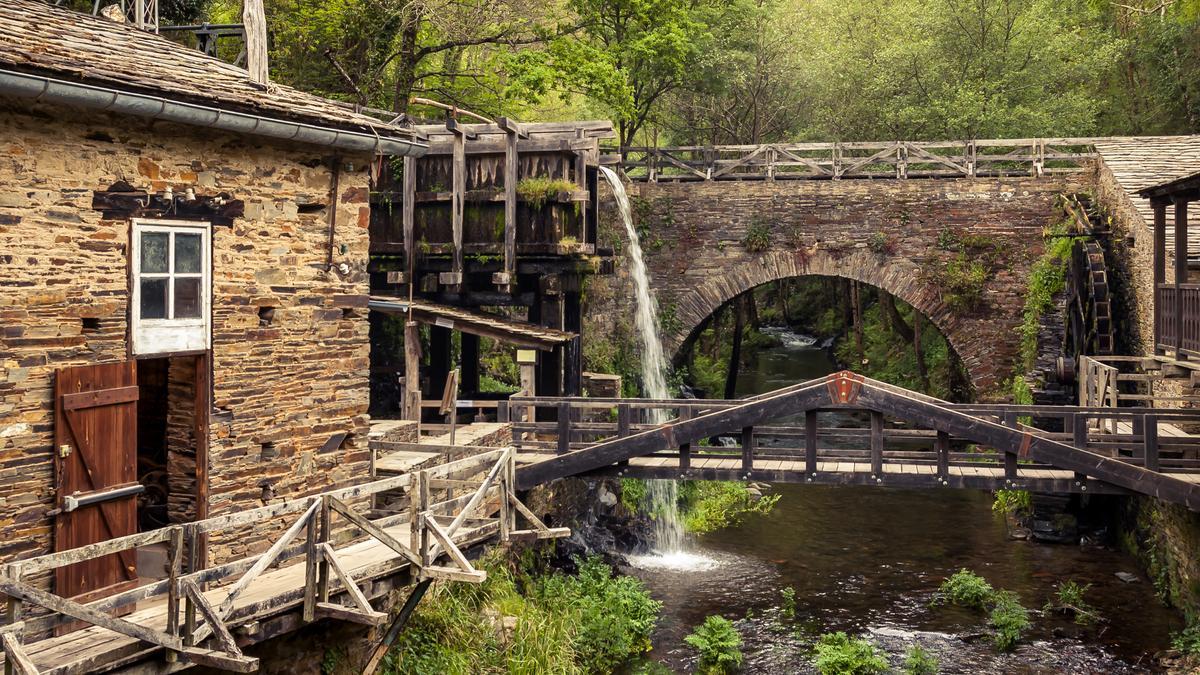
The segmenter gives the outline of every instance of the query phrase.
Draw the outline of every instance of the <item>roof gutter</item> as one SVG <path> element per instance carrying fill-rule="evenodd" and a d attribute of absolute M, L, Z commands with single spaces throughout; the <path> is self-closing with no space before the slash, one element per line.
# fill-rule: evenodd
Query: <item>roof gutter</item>
<path fill-rule="evenodd" d="M 177 102 L 160 97 L 123 92 L 98 86 L 0 69 L 0 93 L 44 102 L 69 105 L 251 135 L 360 152 L 368 152 L 397 156 L 422 156 L 429 147 L 423 142 L 281 120 L 252 114 L 230 111 L 197 104 Z"/>

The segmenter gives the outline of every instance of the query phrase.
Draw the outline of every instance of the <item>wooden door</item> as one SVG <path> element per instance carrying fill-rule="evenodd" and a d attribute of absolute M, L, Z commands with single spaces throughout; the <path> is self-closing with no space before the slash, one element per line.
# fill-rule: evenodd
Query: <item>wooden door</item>
<path fill-rule="evenodd" d="M 123 362 L 58 369 L 55 382 L 55 444 L 58 514 L 55 525 L 55 551 L 61 551 L 137 533 L 137 493 L 106 499 L 67 511 L 67 497 L 101 496 L 114 490 L 137 485 L 137 410 L 138 390 L 135 360 Z M 136 550 L 130 550 L 56 569 L 56 594 L 88 600 L 112 594 L 136 585 Z"/>

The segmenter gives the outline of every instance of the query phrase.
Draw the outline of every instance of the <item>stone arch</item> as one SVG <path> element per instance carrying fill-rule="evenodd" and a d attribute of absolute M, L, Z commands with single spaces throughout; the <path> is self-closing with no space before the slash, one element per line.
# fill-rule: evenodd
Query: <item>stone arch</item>
<path fill-rule="evenodd" d="M 834 254 L 822 249 L 797 253 L 790 251 L 767 252 L 745 260 L 719 276 L 712 276 L 673 298 L 677 329 L 663 336 L 668 353 L 675 353 L 689 338 L 720 306 L 752 288 L 785 278 L 814 275 L 847 278 L 880 288 L 909 304 L 922 313 L 947 339 L 964 364 L 976 392 L 992 392 L 1000 383 L 1001 376 L 991 364 L 1010 362 L 1012 349 L 997 340 L 1016 341 L 1015 335 L 998 335 L 979 322 L 957 314 L 943 302 L 940 291 L 935 287 L 923 282 L 919 266 L 908 259 L 896 257 L 884 259 L 865 248 L 857 248 L 850 252 Z"/>

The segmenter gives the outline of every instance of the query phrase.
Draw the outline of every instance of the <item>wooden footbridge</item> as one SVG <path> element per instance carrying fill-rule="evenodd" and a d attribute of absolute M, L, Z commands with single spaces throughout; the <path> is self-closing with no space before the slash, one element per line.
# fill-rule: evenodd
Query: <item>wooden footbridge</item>
<path fill-rule="evenodd" d="M 376 610 L 370 601 L 413 583 L 417 584 L 367 667 L 371 673 L 433 578 L 478 583 L 487 575 L 468 560 L 469 548 L 489 541 L 561 537 L 569 530 L 547 527 L 515 497 L 513 449 L 491 449 L 426 469 L 228 515 L 119 538 L 0 566 L 0 590 L 8 596 L 7 623 L 0 627 L 5 672 L 25 675 L 86 673 L 102 671 L 165 673 L 197 665 L 238 672 L 257 671 L 258 661 L 242 649 L 322 619 L 377 626 L 387 622 L 388 614 Z M 165 578 L 92 602 L 67 599 L 44 590 L 46 574 L 58 568 L 162 543 L 168 550 Z M 247 527 L 275 532 L 274 543 L 264 552 L 206 566 L 194 559 L 206 538 L 247 532 Z M 376 497 L 399 494 L 408 507 L 383 516 L 370 507 Z M 519 513 L 529 529 L 517 529 Z"/>
<path fill-rule="evenodd" d="M 1029 406 L 994 404 L 953 404 L 845 371 L 743 400 L 654 400 L 534 397 L 511 399 L 502 413 L 511 417 L 518 454 L 517 487 L 524 490 L 557 478 L 576 475 L 608 475 L 648 478 L 735 480 L 921 488 L 1025 489 L 1043 492 L 1144 494 L 1200 510 L 1200 438 L 1183 430 L 1200 423 L 1200 412 L 1136 407 Z M 536 421 L 550 416 L 547 410 L 555 410 L 555 421 Z"/>

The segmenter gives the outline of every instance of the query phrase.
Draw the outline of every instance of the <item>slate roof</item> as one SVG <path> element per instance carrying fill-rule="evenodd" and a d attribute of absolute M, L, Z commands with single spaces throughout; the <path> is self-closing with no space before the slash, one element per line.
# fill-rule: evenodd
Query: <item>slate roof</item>
<path fill-rule="evenodd" d="M 279 84 L 261 85 L 250 80 L 245 70 L 154 34 L 98 17 L 48 5 L 37 0 L 4 0 L 0 5 L 0 68 L 118 90 L 158 96 L 172 100 L 313 125 L 377 134 L 387 138 L 410 139 L 413 132 L 335 105 L 329 100 Z"/>

